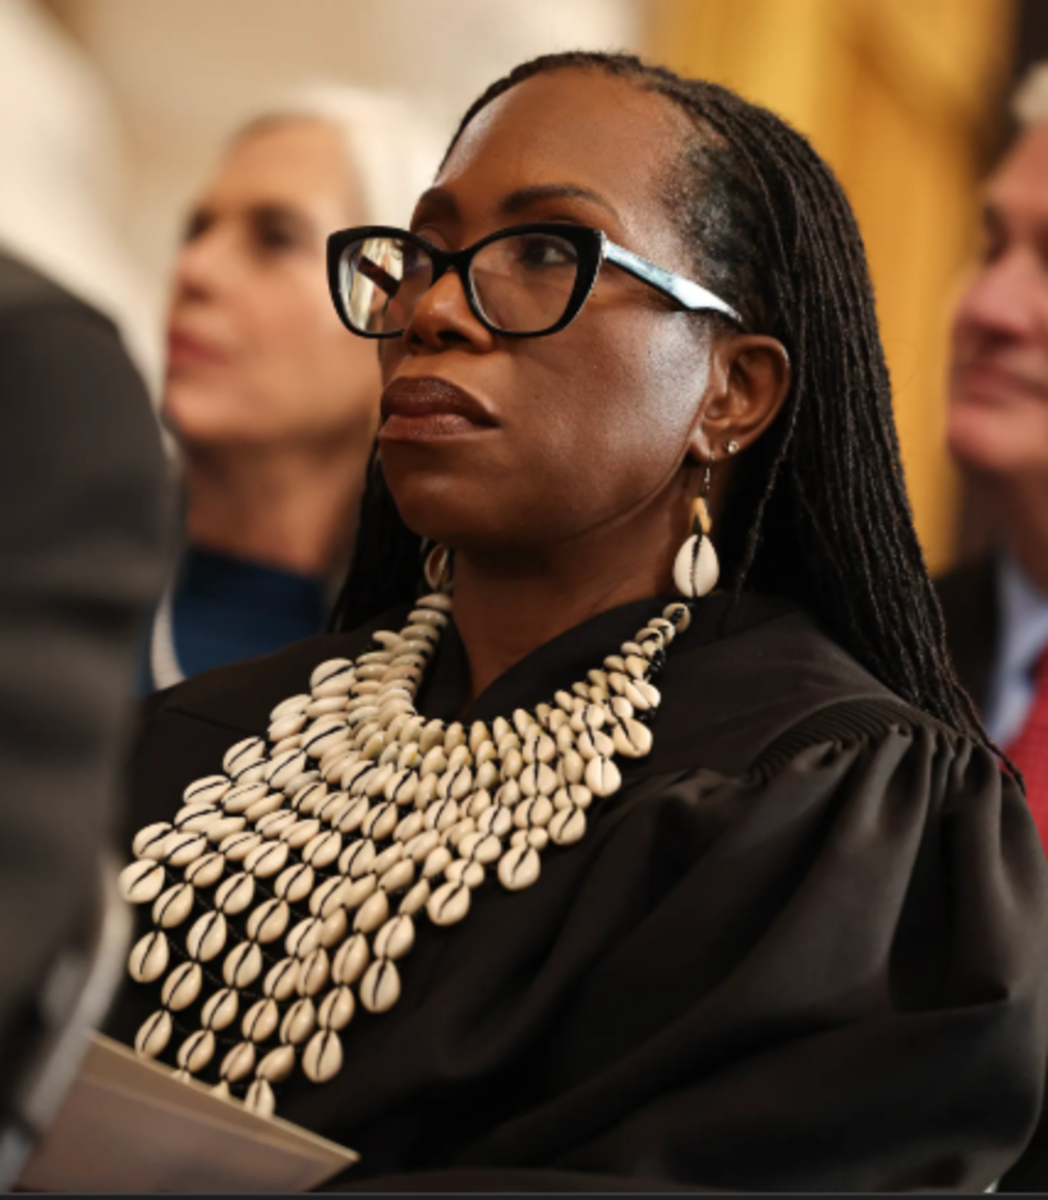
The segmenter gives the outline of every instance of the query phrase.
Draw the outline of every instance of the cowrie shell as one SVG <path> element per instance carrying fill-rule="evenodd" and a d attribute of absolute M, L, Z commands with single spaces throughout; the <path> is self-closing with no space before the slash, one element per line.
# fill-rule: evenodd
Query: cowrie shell
<path fill-rule="evenodd" d="M 202 832 L 211 821 L 219 818 L 222 814 L 222 810 L 210 804 L 189 803 L 179 809 L 172 821 L 173 828 L 178 831 Z"/>
<path fill-rule="evenodd" d="M 361 796 L 350 799 L 348 806 L 342 811 L 337 819 L 332 822 L 332 827 L 342 834 L 354 833 L 360 827 L 371 808 L 366 797 Z"/>
<path fill-rule="evenodd" d="M 246 819 L 242 816 L 232 815 L 224 815 L 209 824 L 206 833 L 208 840 L 218 846 L 231 835 L 244 829 L 246 825 Z"/>
<path fill-rule="evenodd" d="M 285 958 L 269 969 L 263 983 L 263 994 L 281 1003 L 290 998 L 295 992 L 300 968 L 298 963 L 292 958 Z"/>
<path fill-rule="evenodd" d="M 253 875 L 257 878 L 268 878 L 279 873 L 284 867 L 288 859 L 289 849 L 286 843 L 275 841 L 261 844 L 248 853 L 244 860 L 243 864 L 245 871 Z"/>
<path fill-rule="evenodd" d="M 514 818 L 513 809 L 508 806 L 497 802 L 494 806 L 484 811 L 477 821 L 477 827 L 480 831 L 502 837 L 509 833 L 514 824 Z"/>
<path fill-rule="evenodd" d="M 319 834 L 308 842 L 302 850 L 302 860 L 316 869 L 321 870 L 329 866 L 337 860 L 342 850 L 342 837 L 336 830 L 329 829 Z"/>
<path fill-rule="evenodd" d="M 279 876 L 273 886 L 274 893 L 279 897 L 286 900 L 291 904 L 299 903 L 307 897 L 313 891 L 315 880 L 315 874 L 312 867 L 303 863 L 297 863 L 285 869 Z"/>
<path fill-rule="evenodd" d="M 184 870 L 184 878 L 195 887 L 204 889 L 214 886 L 221 877 L 225 869 L 225 857 L 217 851 L 212 851 L 193 862 Z"/>
<path fill-rule="evenodd" d="M 271 723 L 287 713 L 295 711 L 304 711 L 311 701 L 311 697 L 304 693 L 289 697 L 275 706 L 268 715 Z"/>
<path fill-rule="evenodd" d="M 341 873 L 351 878 L 359 878 L 369 871 L 376 856 L 374 843 L 369 839 L 361 839 L 352 843 L 343 851 L 338 864 Z"/>
<path fill-rule="evenodd" d="M 359 933 L 348 939 L 339 949 L 335 956 L 331 973 L 336 983 L 347 986 L 356 982 L 362 975 L 370 959 L 370 952 L 366 938 Z"/>
<path fill-rule="evenodd" d="M 316 917 L 310 917 L 301 921 L 294 926 L 288 934 L 285 940 L 285 947 L 287 954 L 294 957 L 303 958 L 320 944 L 320 932 L 322 921 Z"/>
<path fill-rule="evenodd" d="M 399 915 L 391 918 L 380 928 L 374 939 L 374 951 L 377 958 L 397 959 L 409 952 L 413 945 L 415 936 L 414 924 L 409 916 Z"/>
<path fill-rule="evenodd" d="M 643 757 L 650 752 L 653 742 L 653 737 L 649 728 L 635 720 L 627 718 L 615 727 L 612 737 L 616 750 L 625 757 L 636 758 Z"/>
<path fill-rule="evenodd" d="M 277 744 L 285 739 L 298 733 L 305 727 L 307 720 L 305 711 L 285 714 L 270 723 L 267 734 L 269 742 Z"/>
<path fill-rule="evenodd" d="M 592 792 L 582 784 L 571 784 L 558 790 L 554 797 L 554 806 L 559 809 L 573 807 L 583 809 L 588 808 L 592 801 Z"/>
<path fill-rule="evenodd" d="M 196 803 L 217 804 L 222 798 L 233 786 L 230 780 L 224 775 L 210 775 L 197 780 L 186 788 L 183 793 L 183 802 L 187 804 Z"/>
<path fill-rule="evenodd" d="M 204 1069 L 213 1057 L 216 1043 L 214 1033 L 207 1029 L 201 1029 L 192 1034 L 182 1043 L 177 1052 L 176 1058 L 179 1066 L 191 1074 L 195 1074 Z"/>
<path fill-rule="evenodd" d="M 376 805 L 368 813 L 361 826 L 361 832 L 367 837 L 380 841 L 390 836 L 400 819 L 400 813 L 395 803 L 391 801 L 386 801 Z"/>
<path fill-rule="evenodd" d="M 546 825 L 552 817 L 554 811 L 552 801 L 546 795 L 538 795 L 522 801 L 514 811 L 514 823 L 517 828 L 526 828 Z"/>
<path fill-rule="evenodd" d="M 194 904 L 195 892 L 191 884 L 183 882 L 176 884 L 160 895 L 154 903 L 152 914 L 153 924 L 165 929 L 172 928 L 180 924 L 189 916 Z"/>
<path fill-rule="evenodd" d="M 275 1111 L 275 1097 L 271 1086 L 267 1079 L 256 1078 L 249 1087 L 244 1100 L 245 1107 L 250 1111 L 261 1117 L 271 1117 Z"/>
<path fill-rule="evenodd" d="M 263 966 L 263 957 L 260 947 L 253 942 L 241 942 L 231 950 L 224 960 L 222 975 L 227 986 L 243 989 L 248 987 L 258 978 Z"/>
<path fill-rule="evenodd" d="M 223 758 L 223 768 L 227 774 L 231 774 L 263 759 L 265 755 L 265 743 L 262 738 L 256 736 L 243 739 L 227 750 Z"/>
<path fill-rule="evenodd" d="M 310 912 L 313 916 L 327 917 L 337 910 L 345 906 L 346 896 L 352 885 L 344 876 L 332 876 L 319 885 L 310 895 L 308 904 Z"/>
<path fill-rule="evenodd" d="M 338 907 L 323 918 L 320 933 L 320 944 L 326 948 L 331 949 L 342 942 L 348 927 L 348 918 L 345 908 Z"/>
<path fill-rule="evenodd" d="M 268 997 L 255 1002 L 246 1012 L 241 1023 L 241 1030 L 244 1038 L 256 1043 L 264 1042 L 270 1038 L 279 1024 L 279 1010 L 275 1001 Z"/>
<path fill-rule="evenodd" d="M 322 947 L 318 947 L 309 954 L 301 963 L 297 989 L 300 996 L 314 996 L 324 988 L 330 976 L 330 960 L 326 950 Z"/>
<path fill-rule="evenodd" d="M 316 1026 L 316 1008 L 311 998 L 305 996 L 295 1001 L 286 1012 L 280 1026 L 280 1042 L 299 1045 L 306 1041 L 312 1034 Z"/>
<path fill-rule="evenodd" d="M 339 1031 L 347 1026 L 355 1013 L 355 999 L 352 990 L 345 985 L 334 989 L 326 995 L 318 1010 L 317 1020 L 320 1028 Z"/>
<path fill-rule="evenodd" d="M 143 1022 L 136 1034 L 134 1046 L 137 1053 L 143 1057 L 154 1058 L 163 1052 L 170 1040 L 173 1030 L 173 1023 L 169 1012 L 159 1009 Z"/>
<path fill-rule="evenodd" d="M 550 839 L 560 846 L 569 845 L 581 840 L 586 830 L 587 820 L 584 812 L 576 808 L 560 808 L 556 813 L 549 825 L 548 832 Z"/>
<path fill-rule="evenodd" d="M 191 958 L 201 962 L 207 962 L 218 956 L 224 948 L 227 936 L 227 925 L 225 916 L 219 911 L 210 911 L 203 914 L 191 927 L 187 936 L 186 945 L 187 951 Z"/>
<path fill-rule="evenodd" d="M 160 894 L 166 880 L 166 872 L 164 866 L 150 859 L 140 859 L 131 863 L 122 870 L 119 877 L 119 891 L 124 900 L 133 903 L 147 903 L 153 901 Z"/>
<path fill-rule="evenodd" d="M 450 882 L 456 884 L 462 884 L 472 889 L 478 887 L 483 883 L 485 876 L 485 869 L 480 863 L 457 858 L 445 870 L 445 878 Z"/>
<path fill-rule="evenodd" d="M 223 988 L 213 994 L 203 1005 L 201 1013 L 201 1022 L 205 1029 L 220 1031 L 228 1027 L 236 1020 L 239 1004 L 239 997 L 237 991 L 231 988 Z"/>
<path fill-rule="evenodd" d="M 498 867 L 498 877 L 503 886 L 509 890 L 520 890 L 533 884 L 539 877 L 541 866 L 539 855 L 531 845 L 524 844 L 510 849 L 500 859 Z"/>
<path fill-rule="evenodd" d="M 203 979 L 201 966 L 194 962 L 183 962 L 170 973 L 162 986 L 161 993 L 162 1002 L 170 1011 L 180 1011 L 195 1002 L 200 993 Z"/>
<path fill-rule="evenodd" d="M 347 910 L 354 909 L 367 900 L 377 888 L 377 878 L 372 872 L 354 881 L 347 887 L 342 895 L 342 903 Z"/>
<path fill-rule="evenodd" d="M 256 1072 L 257 1081 L 276 1082 L 288 1078 L 295 1066 L 295 1051 L 293 1045 L 282 1045 L 271 1050 L 259 1063 Z"/>
<path fill-rule="evenodd" d="M 230 915 L 236 915 L 246 910 L 252 903 L 255 891 L 255 882 L 251 876 L 242 872 L 226 878 L 217 888 L 214 897 L 215 908 L 220 912 Z"/>
<path fill-rule="evenodd" d="M 248 1041 L 236 1044 L 226 1055 L 220 1067 L 220 1078 L 225 1081 L 238 1082 L 250 1075 L 254 1068 L 256 1059 L 255 1045 Z"/>
<path fill-rule="evenodd" d="M 290 810 L 302 816 L 312 815 L 319 803 L 326 797 L 328 790 L 326 783 L 318 780 L 310 782 L 294 792 L 288 806 Z"/>
<path fill-rule="evenodd" d="M 271 942 L 281 937 L 286 929 L 290 916 L 289 906 L 284 900 L 273 898 L 262 903 L 249 916 L 246 923 L 247 936 L 253 941 L 263 944 Z"/>
<path fill-rule="evenodd" d="M 228 792 L 223 799 L 222 807 L 227 814 L 234 815 L 240 815 L 259 799 L 267 794 L 269 789 L 264 782 L 258 781 L 243 784 Z"/>
<path fill-rule="evenodd" d="M 225 855 L 228 861 L 241 862 L 253 848 L 261 844 L 262 840 L 261 834 L 246 829 L 240 832 L 232 834 L 222 840 L 218 846 L 219 852 Z"/>
<path fill-rule="evenodd" d="M 368 969 L 360 985 L 360 1000 L 364 1007 L 373 1014 L 388 1011 L 400 997 L 401 985 L 398 971 L 394 963 L 386 959 L 376 959 Z"/>
<path fill-rule="evenodd" d="M 343 1060 L 342 1046 L 337 1034 L 330 1030 L 319 1030 L 311 1039 L 305 1049 L 302 1059 L 302 1069 L 311 1081 L 318 1084 L 326 1082 L 333 1078 L 341 1068 Z"/>
<path fill-rule="evenodd" d="M 318 665 L 313 671 L 310 678 L 311 694 L 315 697 L 347 691 L 353 680 L 353 661 L 343 658 L 334 658 Z"/>
<path fill-rule="evenodd" d="M 434 924 L 442 926 L 451 925 L 464 918 L 470 907 L 471 893 L 468 886 L 447 882 L 432 893 L 427 904 L 427 913 Z"/>
<path fill-rule="evenodd" d="M 389 916 L 389 906 L 388 897 L 384 891 L 377 890 L 366 899 L 357 911 L 354 920 L 353 927 L 356 932 L 370 933 L 381 925 Z"/>
<path fill-rule="evenodd" d="M 290 811 L 283 809 L 261 818 L 256 824 L 256 831 L 262 834 L 265 839 L 278 839 L 282 833 L 297 821 L 296 815 Z"/>
<path fill-rule="evenodd" d="M 398 913 L 408 916 L 413 916 L 425 906 L 431 895 L 431 884 L 427 879 L 421 879 L 403 897 L 398 908 Z"/>
<path fill-rule="evenodd" d="M 322 828 L 320 821 L 315 818 L 308 818 L 297 822 L 283 831 L 280 836 L 280 840 L 285 843 L 292 849 L 299 850 L 319 834 Z"/>
<path fill-rule="evenodd" d="M 137 983 L 151 983 L 158 979 L 166 971 L 170 957 L 169 947 L 165 934 L 159 931 L 153 931 L 141 938 L 131 950 L 128 962 L 129 973 Z"/>
<path fill-rule="evenodd" d="M 273 759 L 264 777 L 269 786 L 275 790 L 282 790 L 307 769 L 307 756 L 299 749 L 292 749 L 284 752 Z"/>
<path fill-rule="evenodd" d="M 402 860 L 395 863 L 384 873 L 378 878 L 378 886 L 384 893 L 397 893 L 409 887 L 414 882 L 415 870 L 414 864 L 408 860 Z"/>
<path fill-rule="evenodd" d="M 254 822 L 280 809 L 284 802 L 284 797 L 278 793 L 272 792 L 262 797 L 244 811 L 243 817 L 250 822 Z"/>
<path fill-rule="evenodd" d="M 172 832 L 172 826 L 166 822 L 158 822 L 145 827 L 136 834 L 132 844 L 133 853 L 137 858 L 155 860 L 163 857 L 165 840 L 168 834 Z"/>
<path fill-rule="evenodd" d="M 594 795 L 605 797 L 611 795 L 621 787 L 621 775 L 617 766 L 611 759 L 598 756 L 588 761 L 584 777 L 586 785 Z"/>

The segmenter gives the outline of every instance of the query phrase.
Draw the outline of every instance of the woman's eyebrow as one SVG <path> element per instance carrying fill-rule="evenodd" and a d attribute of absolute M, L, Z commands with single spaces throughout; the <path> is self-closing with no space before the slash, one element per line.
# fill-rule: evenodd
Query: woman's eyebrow
<path fill-rule="evenodd" d="M 584 186 L 570 183 L 549 183 L 530 186 L 518 189 L 508 195 L 500 204 L 500 210 L 508 215 L 516 214 L 539 202 L 550 200 L 569 198 L 583 199 L 601 206 L 618 219 L 618 213 L 612 204 L 598 193 Z"/>

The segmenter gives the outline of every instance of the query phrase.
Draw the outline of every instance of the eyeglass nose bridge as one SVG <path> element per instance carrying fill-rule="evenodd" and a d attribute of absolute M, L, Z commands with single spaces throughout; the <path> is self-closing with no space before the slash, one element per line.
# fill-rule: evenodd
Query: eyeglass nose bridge
<path fill-rule="evenodd" d="M 429 251 L 432 264 L 432 277 L 429 285 L 419 298 L 419 303 L 451 269 L 458 278 L 471 314 L 487 329 L 487 322 L 482 313 L 476 296 L 470 271 L 474 255 L 478 247 L 472 247 L 457 251 Z"/>

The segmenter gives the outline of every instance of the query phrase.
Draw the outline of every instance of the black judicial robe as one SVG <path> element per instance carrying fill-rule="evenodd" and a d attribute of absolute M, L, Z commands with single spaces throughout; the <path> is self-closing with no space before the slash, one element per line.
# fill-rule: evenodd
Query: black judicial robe
<path fill-rule="evenodd" d="M 1048 870 L 1021 795 L 987 751 L 895 698 L 796 608 L 778 600 L 746 596 L 722 624 L 730 599 L 714 595 L 669 650 L 651 756 L 625 765 L 623 790 L 593 806 L 586 838 L 570 848 L 548 847 L 536 885 L 508 894 L 489 873 L 464 922 L 439 930 L 420 915 L 415 949 L 401 962 L 402 996 L 386 1015 L 359 1010 L 344 1034 L 345 1066 L 333 1082 L 313 1086 L 298 1071 L 278 1091 L 279 1114 L 360 1151 L 363 1159 L 337 1186 L 397 1190 L 743 1189 L 806 1190 L 983 1189 L 1015 1162 L 1035 1128 L 1045 1075 Z M 311 669 L 323 659 L 362 652 L 368 631 L 310 639 L 271 656 L 205 673 L 151 700 L 133 763 L 134 826 L 172 816 L 189 781 L 218 770 L 225 748 L 247 734 L 264 734 L 274 704 L 307 688 Z M 467 722 L 532 707 L 580 679 L 662 608 L 654 599 L 601 614 L 537 650 L 498 679 L 460 718 Z M 468 678 L 461 644 L 450 627 L 419 694 L 418 711 L 450 720 L 460 714 Z M 126 1041 L 157 1003 L 158 987 L 127 984 L 108 1028 Z M 370 627 L 398 629 L 405 613 L 398 610 Z"/>

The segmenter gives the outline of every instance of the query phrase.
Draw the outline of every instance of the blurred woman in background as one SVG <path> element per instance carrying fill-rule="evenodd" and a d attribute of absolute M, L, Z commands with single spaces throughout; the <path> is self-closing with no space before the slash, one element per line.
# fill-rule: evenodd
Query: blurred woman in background
<path fill-rule="evenodd" d="M 241 128 L 190 215 L 176 267 L 168 323 L 168 359 L 161 414 L 177 440 L 184 465 L 186 549 L 152 623 L 144 691 L 169 686 L 205 668 L 265 652 L 321 630 L 329 604 L 329 580 L 351 555 L 364 474 L 378 419 L 379 367 L 373 346 L 345 336 L 328 297 L 324 268 L 324 240 L 331 230 L 393 212 L 405 216 L 436 167 L 438 148 L 399 102 L 340 86 L 307 89 Z"/>

